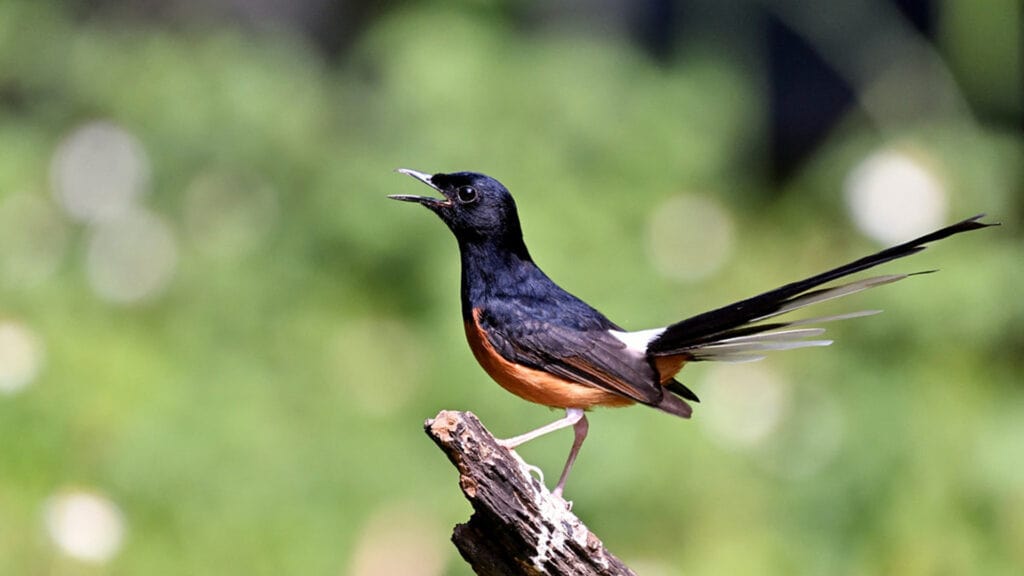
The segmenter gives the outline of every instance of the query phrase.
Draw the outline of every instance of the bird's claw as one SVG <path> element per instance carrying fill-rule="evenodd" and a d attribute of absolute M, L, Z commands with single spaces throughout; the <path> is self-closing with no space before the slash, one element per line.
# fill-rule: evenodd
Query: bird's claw
<path fill-rule="evenodd" d="M 543 486 L 544 484 L 544 475 L 542 469 L 538 467 L 524 462 L 525 467 L 529 474 L 536 476 L 536 477 Z"/>

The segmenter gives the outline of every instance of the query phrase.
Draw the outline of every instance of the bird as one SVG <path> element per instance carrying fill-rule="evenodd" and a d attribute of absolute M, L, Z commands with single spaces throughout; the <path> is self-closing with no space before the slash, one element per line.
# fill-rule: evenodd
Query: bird
<path fill-rule="evenodd" d="M 587 303 L 560 287 L 537 266 L 526 247 L 515 201 L 507 188 L 494 178 L 475 172 L 427 173 L 409 169 L 396 169 L 432 188 L 441 197 L 398 194 L 387 196 L 394 200 L 417 203 L 432 211 L 447 225 L 457 241 L 461 262 L 461 313 L 468 345 L 479 365 L 500 386 L 527 401 L 566 411 L 564 417 L 531 431 L 497 442 L 510 451 L 545 434 L 572 426 L 575 438 L 552 495 L 563 499 L 564 487 L 590 427 L 585 412 L 596 407 L 618 407 L 641 404 L 684 419 L 690 418 L 698 396 L 675 377 L 687 363 L 703 361 L 739 362 L 761 360 L 765 352 L 828 345 L 833 341 L 819 338 L 825 331 L 818 324 L 873 315 L 878 309 L 792 320 L 777 318 L 802 308 L 928 272 L 878 275 L 835 285 L 836 280 L 924 250 L 925 245 L 956 234 L 997 225 L 981 222 L 982 214 L 821 273 L 661 327 L 635 331 L 625 330 Z"/>

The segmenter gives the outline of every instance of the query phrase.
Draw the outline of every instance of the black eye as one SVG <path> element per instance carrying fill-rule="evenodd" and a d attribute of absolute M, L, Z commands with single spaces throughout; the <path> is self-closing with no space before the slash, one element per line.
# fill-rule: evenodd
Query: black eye
<path fill-rule="evenodd" d="M 457 197 L 460 203 L 471 203 L 477 200 L 478 196 L 476 189 L 470 186 L 462 186 L 457 189 Z"/>

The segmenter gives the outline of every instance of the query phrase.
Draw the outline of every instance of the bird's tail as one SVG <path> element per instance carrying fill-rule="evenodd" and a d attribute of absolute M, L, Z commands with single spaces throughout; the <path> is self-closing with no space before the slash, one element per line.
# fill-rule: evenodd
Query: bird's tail
<path fill-rule="evenodd" d="M 914 274 L 896 274 L 877 276 L 838 285 L 821 287 L 832 281 L 924 250 L 926 244 L 963 232 L 998 225 L 979 222 L 982 214 L 828 271 L 669 325 L 647 344 L 647 353 L 655 358 L 676 357 L 686 361 L 714 360 L 725 361 L 747 361 L 760 359 L 765 351 L 829 345 L 832 341 L 817 339 L 825 330 L 808 325 L 875 314 L 874 310 L 782 322 L 764 322 L 769 319 L 820 302 L 844 296 L 903 279 Z"/>
<path fill-rule="evenodd" d="M 659 403 L 653 407 L 665 412 L 683 418 L 690 418 L 692 414 L 692 406 L 685 400 L 677 395 L 685 391 L 684 396 L 694 401 L 699 401 L 694 393 L 680 383 L 671 381 L 683 390 L 674 389 L 667 387 L 672 393 L 665 393 Z"/>

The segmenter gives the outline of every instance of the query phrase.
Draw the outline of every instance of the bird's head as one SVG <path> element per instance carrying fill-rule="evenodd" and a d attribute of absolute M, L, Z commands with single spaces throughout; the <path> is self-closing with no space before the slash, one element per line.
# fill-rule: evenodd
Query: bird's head
<path fill-rule="evenodd" d="M 408 175 L 426 184 L 441 194 L 443 198 L 409 195 L 392 195 L 388 197 L 396 200 L 420 203 L 438 215 L 448 226 L 460 242 L 473 243 L 483 241 L 521 241 L 522 235 L 515 203 L 510 193 L 500 182 L 486 175 L 470 172 L 428 174 L 408 169 L 400 169 L 396 172 Z"/>

